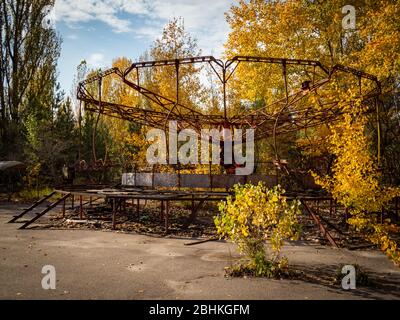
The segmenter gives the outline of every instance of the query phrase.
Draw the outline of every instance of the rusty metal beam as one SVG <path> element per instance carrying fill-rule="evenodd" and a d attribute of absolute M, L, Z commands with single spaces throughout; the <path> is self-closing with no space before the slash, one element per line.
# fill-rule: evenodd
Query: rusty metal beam
<path fill-rule="evenodd" d="M 222 67 L 223 66 L 223 62 L 217 59 L 212 56 L 201 56 L 197 57 L 192 57 L 176 59 L 172 59 L 152 61 L 148 61 L 133 63 L 130 67 L 126 69 L 123 73 L 125 77 L 133 70 L 136 69 L 152 67 L 169 66 L 181 65 L 188 64 L 200 63 L 209 62 L 214 62 L 218 65 Z"/>
<path fill-rule="evenodd" d="M 329 232 L 321 222 L 319 218 L 310 208 L 304 199 L 301 199 L 300 201 L 306 210 L 310 215 L 316 224 L 320 229 L 320 230 L 323 235 L 329 242 L 333 247 L 338 248 L 338 246 L 336 242 L 332 236 Z"/>
<path fill-rule="evenodd" d="M 381 93 L 380 84 L 376 77 L 365 72 L 341 65 L 336 65 L 331 68 L 326 67 L 318 61 L 310 60 L 246 56 L 237 56 L 224 62 L 211 56 L 203 56 L 166 60 L 136 62 L 124 71 L 114 67 L 89 78 L 79 84 L 77 92 L 77 98 L 86 103 L 86 110 L 138 123 L 147 126 L 164 129 L 169 120 L 177 121 L 180 129 L 191 127 L 198 131 L 205 126 L 225 126 L 256 129 L 256 139 L 261 139 L 268 136 L 288 133 L 334 121 L 340 117 L 341 113 L 338 101 L 323 101 L 318 91 L 326 84 L 330 82 L 336 73 L 343 72 L 354 75 L 361 79 L 365 79 L 374 82 L 374 89 L 369 92 L 362 97 L 365 103 L 370 99 L 375 98 Z M 312 80 L 296 92 L 289 94 L 288 90 L 286 96 L 263 108 L 229 116 L 227 102 L 227 84 L 240 63 L 280 64 L 284 69 L 283 76 L 286 80 L 286 66 L 313 67 Z M 200 111 L 186 106 L 179 103 L 179 65 L 205 63 L 210 64 L 222 84 L 223 104 L 223 114 L 205 114 Z M 115 103 L 93 96 L 87 86 L 113 74 L 123 83 L 150 101 L 159 106 L 160 110 L 130 106 Z M 163 96 L 140 85 L 138 69 L 143 68 L 163 67 L 173 65 L 176 69 L 176 101 Z M 302 107 L 301 104 L 307 104 L 307 98 L 316 94 L 320 105 L 317 109 L 311 104 Z M 126 78 L 135 69 L 137 73 L 137 84 Z M 316 81 L 315 76 L 322 77 L 316 72 L 316 68 L 322 70 L 325 76 Z M 269 110 L 281 110 L 274 114 Z"/>
<path fill-rule="evenodd" d="M 20 230 L 25 229 L 30 225 L 46 214 L 48 212 L 55 208 L 57 205 L 63 202 L 68 198 L 69 198 L 71 194 L 69 193 L 65 195 L 60 199 L 48 206 L 46 209 L 39 213 L 33 218 L 29 221 L 24 224 L 19 228 Z"/>
<path fill-rule="evenodd" d="M 54 190 L 53 192 L 46 196 L 36 202 L 30 207 L 24 210 L 23 212 L 16 216 L 7 223 L 14 223 L 19 219 L 26 215 L 26 214 L 30 212 L 44 202 L 49 199 L 57 193 Z"/>

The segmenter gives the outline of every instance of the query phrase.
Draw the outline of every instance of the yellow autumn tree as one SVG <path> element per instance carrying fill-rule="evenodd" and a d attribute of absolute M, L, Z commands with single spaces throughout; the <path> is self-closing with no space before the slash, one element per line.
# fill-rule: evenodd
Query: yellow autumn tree
<path fill-rule="evenodd" d="M 138 163 L 143 163 L 145 159 L 145 155 L 143 155 L 143 149 L 146 145 L 144 138 L 141 132 L 143 128 L 138 124 L 129 122 L 129 121 L 109 117 L 105 117 L 104 121 L 107 125 L 113 142 L 110 147 L 110 151 L 114 159 L 118 159 L 122 166 L 126 169 L 130 169 Z M 115 103 L 120 104 L 134 108 L 140 107 L 142 97 L 136 92 L 121 82 L 118 75 L 111 75 L 113 76 L 108 78 L 108 99 Z M 123 71 L 132 65 L 133 61 L 125 57 L 115 58 L 112 65 L 122 71 Z M 127 77 L 135 78 L 130 80 L 136 82 L 135 73 L 133 73 Z"/>
<path fill-rule="evenodd" d="M 372 156 L 368 147 L 372 144 L 365 133 L 367 121 L 365 115 L 358 113 L 344 115 L 343 121 L 331 126 L 332 133 L 329 138 L 329 151 L 336 156 L 332 171 L 332 176 L 323 177 L 313 174 L 316 182 L 331 193 L 337 201 L 349 209 L 351 216 L 347 222 L 360 231 L 374 244 L 378 245 L 396 264 L 400 264 L 400 251 L 396 242 L 393 237 L 400 229 L 388 219 L 380 222 L 381 213 L 389 204 L 394 197 L 400 196 L 400 191 L 399 187 L 382 186 L 380 182 L 381 178 L 376 159 Z"/>
<path fill-rule="evenodd" d="M 391 92 L 396 89 L 400 72 L 400 2 L 386 0 L 374 1 L 352 1 L 356 14 L 356 28 L 352 30 L 344 29 L 342 23 L 344 16 L 342 9 L 349 1 L 336 0 L 318 1 L 296 0 L 276 1 L 256 0 L 242 1 L 228 12 L 227 19 L 231 29 L 226 46 L 226 55 L 230 57 L 236 55 L 249 55 L 317 60 L 329 67 L 339 64 L 346 65 L 376 75 L 381 82 L 383 92 Z M 367 113 L 368 105 L 357 100 L 357 79 L 339 77 L 323 89 L 324 99 L 340 101 L 339 107 L 344 115 L 335 124 L 325 127 L 308 129 L 298 134 L 298 145 L 305 146 L 315 154 L 326 154 L 335 158 L 331 171 L 316 180 L 341 203 L 350 209 L 352 216 L 349 223 L 365 233 L 372 242 L 379 245 L 393 259 L 398 262 L 399 256 L 396 242 L 389 238 L 395 227 L 387 220 L 382 224 L 378 222 L 376 212 L 381 211 L 398 192 L 394 186 L 383 186 L 382 181 L 382 168 L 378 168 L 377 155 L 381 152 L 385 157 L 384 146 L 376 143 L 382 129 L 376 118 L 382 111 Z M 238 68 L 232 88 L 240 94 L 240 98 L 254 102 L 262 100 L 265 105 L 277 98 L 277 94 L 282 91 L 281 70 L 269 66 L 253 65 L 248 68 Z M 371 89 L 366 81 L 361 81 L 362 93 Z M 289 78 L 296 76 L 297 71 L 287 73 Z"/>
<path fill-rule="evenodd" d="M 200 77 L 201 66 L 192 64 L 180 65 L 177 73 L 176 66 L 168 66 L 153 68 L 149 71 L 149 76 L 146 80 L 146 84 L 155 92 L 163 96 L 190 108 L 194 109 L 198 109 L 204 98 L 204 90 L 201 84 Z M 162 36 L 154 42 L 149 52 L 149 57 L 153 60 L 171 60 L 175 59 L 200 56 L 202 51 L 198 48 L 197 42 L 185 29 L 183 18 L 174 18 L 163 28 Z M 179 86 L 177 87 L 177 76 L 179 80 Z M 177 89 L 179 90 L 177 98 Z"/>

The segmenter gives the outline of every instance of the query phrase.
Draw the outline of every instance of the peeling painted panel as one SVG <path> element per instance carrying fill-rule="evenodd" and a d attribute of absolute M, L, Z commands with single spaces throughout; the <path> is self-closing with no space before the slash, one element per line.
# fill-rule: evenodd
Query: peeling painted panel
<path fill-rule="evenodd" d="M 212 185 L 211 183 L 209 175 L 185 174 L 181 175 L 165 173 L 154 173 L 154 187 L 179 187 L 179 176 L 181 180 L 180 186 L 186 188 L 231 188 L 236 184 L 240 183 L 242 184 L 251 183 L 256 185 L 261 181 L 265 183 L 267 186 L 271 187 L 276 185 L 276 176 L 270 175 L 251 175 L 247 176 L 225 175 L 212 175 Z M 153 187 L 153 173 L 124 173 L 122 176 L 122 180 L 121 184 L 124 186 L 149 187 Z"/>
<path fill-rule="evenodd" d="M 135 174 L 133 173 L 124 173 L 122 176 L 121 186 L 135 186 Z"/>
<path fill-rule="evenodd" d="M 260 182 L 264 182 L 268 187 L 272 187 L 276 185 L 276 176 L 270 175 L 251 175 L 250 177 L 249 175 L 247 181 L 252 184 L 256 185 Z"/>
<path fill-rule="evenodd" d="M 179 185 L 178 180 L 178 176 L 177 174 L 161 173 L 155 173 L 154 176 L 154 183 L 155 187 L 178 187 Z"/>
<path fill-rule="evenodd" d="M 245 184 L 246 180 L 246 176 L 228 175 L 213 175 L 213 188 L 226 188 L 230 189 L 231 188 L 236 184 L 241 183 L 241 184 Z"/>
<path fill-rule="evenodd" d="M 153 174 L 151 173 L 137 173 L 136 176 L 136 186 L 139 187 L 152 187 L 153 185 L 152 180 L 153 182 Z"/>
<path fill-rule="evenodd" d="M 210 188 L 211 186 L 210 180 L 210 176 L 208 175 L 185 174 L 180 176 L 181 180 L 181 187 L 188 188 Z"/>

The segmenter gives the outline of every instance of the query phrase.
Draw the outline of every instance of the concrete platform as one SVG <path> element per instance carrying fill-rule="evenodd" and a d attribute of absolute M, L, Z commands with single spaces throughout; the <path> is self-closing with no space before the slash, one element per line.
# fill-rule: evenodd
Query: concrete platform
<path fill-rule="evenodd" d="M 297 280 L 240 279 L 225 279 L 223 267 L 231 265 L 238 256 L 234 245 L 223 242 L 210 242 L 194 246 L 185 246 L 189 239 L 158 238 L 141 235 L 97 231 L 75 230 L 54 230 L 38 229 L 18 231 L 16 224 L 6 224 L 19 206 L 3 204 L 0 208 L 0 299 L 202 299 L 400 299 L 400 269 L 396 267 L 380 252 L 373 250 L 353 251 L 339 250 L 313 245 L 309 243 L 289 243 L 284 251 L 292 264 L 299 265 L 315 274 L 333 275 L 340 264 L 358 264 L 368 270 L 382 285 L 376 288 L 366 288 L 360 287 L 352 291 L 345 291 L 338 286 L 318 284 Z M 40 271 L 44 265 L 53 265 L 57 272 L 57 289 L 48 291 L 42 289 L 41 282 L 43 276 Z"/>

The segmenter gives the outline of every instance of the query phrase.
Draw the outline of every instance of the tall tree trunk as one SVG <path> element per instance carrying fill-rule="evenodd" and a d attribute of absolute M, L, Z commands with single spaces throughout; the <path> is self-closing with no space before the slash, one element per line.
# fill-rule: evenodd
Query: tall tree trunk
<path fill-rule="evenodd" d="M 1 128 L 0 126 L 1 132 L 1 138 L 3 138 L 5 122 L 6 122 L 6 113 L 5 92 L 6 94 L 4 83 L 5 85 L 5 72 L 6 74 L 5 65 L 5 53 L 3 43 L 4 30 L 5 20 L 2 13 L 5 8 L 4 9 L 4 5 L 1 1 L 0 4 L 0 97 L 1 119 Z"/>

